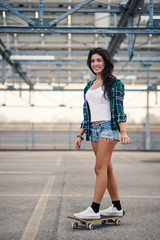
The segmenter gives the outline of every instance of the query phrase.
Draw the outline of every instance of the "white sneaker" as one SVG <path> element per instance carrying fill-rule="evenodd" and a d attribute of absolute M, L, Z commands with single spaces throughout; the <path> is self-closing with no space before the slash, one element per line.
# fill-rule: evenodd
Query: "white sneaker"
<path fill-rule="evenodd" d="M 74 216 L 75 217 L 86 220 L 89 219 L 100 219 L 100 212 L 96 213 L 95 213 L 91 207 L 89 206 L 86 210 L 78 213 L 75 213 Z"/>
<path fill-rule="evenodd" d="M 117 208 L 112 204 L 113 205 L 108 208 L 104 210 L 102 210 L 100 211 L 100 215 L 103 217 L 119 217 L 123 216 L 123 209 L 119 210 L 117 210 Z"/>

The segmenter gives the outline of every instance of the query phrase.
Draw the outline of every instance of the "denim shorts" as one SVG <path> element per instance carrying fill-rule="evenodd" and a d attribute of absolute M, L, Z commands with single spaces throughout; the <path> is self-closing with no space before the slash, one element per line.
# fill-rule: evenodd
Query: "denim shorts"
<path fill-rule="evenodd" d="M 116 140 L 119 141 L 120 139 L 120 134 L 118 130 L 119 129 L 113 130 L 111 128 L 111 121 L 103 121 L 105 122 L 101 122 L 96 124 L 91 124 L 91 141 L 96 142 L 100 141 L 99 140 L 99 138 L 103 138 L 112 140 Z"/>

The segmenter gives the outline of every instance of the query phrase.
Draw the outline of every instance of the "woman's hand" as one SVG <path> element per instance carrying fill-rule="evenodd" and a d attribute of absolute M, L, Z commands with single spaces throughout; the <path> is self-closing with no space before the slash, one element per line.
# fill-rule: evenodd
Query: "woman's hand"
<path fill-rule="evenodd" d="M 130 144 L 131 143 L 131 139 L 128 137 L 126 132 L 121 132 L 120 141 L 122 144 Z"/>
<path fill-rule="evenodd" d="M 79 150 L 80 150 L 82 139 L 79 137 L 77 137 L 74 143 L 76 149 Z"/>

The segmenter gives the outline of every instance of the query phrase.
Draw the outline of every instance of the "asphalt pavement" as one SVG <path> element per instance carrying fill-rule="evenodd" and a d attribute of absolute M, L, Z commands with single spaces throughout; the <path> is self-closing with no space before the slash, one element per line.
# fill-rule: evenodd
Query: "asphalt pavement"
<path fill-rule="evenodd" d="M 126 217 L 121 220 L 121 226 L 116 226 L 112 224 L 103 225 L 95 222 L 93 230 L 88 230 L 84 227 L 79 229 L 72 229 L 72 220 L 67 218 L 67 216 L 79 211 L 85 210 L 91 204 L 93 196 L 95 179 L 94 168 L 95 158 L 93 152 L 89 151 L 15 151 L 5 152 L 0 152 L 0 240 L 94 240 L 92 239 L 100 240 L 104 239 L 109 240 L 159 240 L 160 236 L 160 229 L 159 225 L 160 219 L 160 152 L 114 152 L 112 158 L 115 173 L 118 183 L 121 202 L 126 213 Z M 106 208 L 112 204 L 107 191 L 101 205 L 101 209 Z"/>

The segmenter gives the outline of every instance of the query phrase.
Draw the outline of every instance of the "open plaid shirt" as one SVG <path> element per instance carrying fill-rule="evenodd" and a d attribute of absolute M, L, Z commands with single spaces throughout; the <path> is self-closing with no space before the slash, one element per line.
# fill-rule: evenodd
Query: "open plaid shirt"
<path fill-rule="evenodd" d="M 119 130 L 117 123 L 122 122 L 126 122 L 127 118 L 126 114 L 124 113 L 123 106 L 124 90 L 124 86 L 122 82 L 120 80 L 116 79 L 115 82 L 112 87 L 112 93 L 113 97 L 110 100 L 111 121 L 111 129 L 114 130 L 118 128 Z M 89 81 L 87 85 L 84 89 L 84 98 L 83 111 L 83 115 L 84 119 L 81 124 L 81 128 L 84 128 L 86 136 L 86 141 L 89 141 L 90 139 L 90 112 L 88 103 L 86 99 L 86 94 L 88 90 L 95 80 L 91 80 L 93 81 Z"/>

